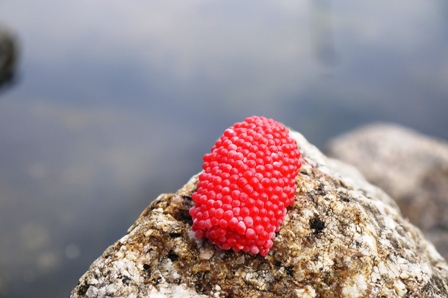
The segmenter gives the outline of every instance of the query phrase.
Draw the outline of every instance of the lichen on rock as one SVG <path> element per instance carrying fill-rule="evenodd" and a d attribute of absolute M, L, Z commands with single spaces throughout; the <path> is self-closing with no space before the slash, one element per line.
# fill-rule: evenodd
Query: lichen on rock
<path fill-rule="evenodd" d="M 298 187 L 293 205 L 289 207 L 282 225 L 274 240 L 274 245 L 266 257 L 240 252 L 219 250 L 205 239 L 196 239 L 191 229 L 192 220 L 188 212 L 193 205 L 191 195 L 195 192 L 198 181 L 197 175 L 174 194 L 163 194 L 150 204 L 128 231 L 126 235 L 111 246 L 91 266 L 71 293 L 72 297 L 289 297 L 446 297 L 448 293 L 448 265 L 431 244 L 425 240 L 419 230 L 403 218 L 394 201 L 382 191 L 366 182 L 357 170 L 343 163 L 326 157 L 297 132 L 291 131 L 290 135 L 298 142 L 302 156 L 302 167 L 296 181 Z"/>

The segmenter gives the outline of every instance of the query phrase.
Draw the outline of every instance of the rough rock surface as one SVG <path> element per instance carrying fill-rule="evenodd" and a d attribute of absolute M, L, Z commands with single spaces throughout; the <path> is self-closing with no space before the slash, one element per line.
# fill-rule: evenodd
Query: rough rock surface
<path fill-rule="evenodd" d="M 192 204 L 191 196 L 199 179 L 195 176 L 175 194 L 162 194 L 144 211 L 125 236 L 107 249 L 89 268 L 71 294 L 71 298 L 80 297 L 446 297 L 448 293 L 448 265 L 431 244 L 425 240 L 419 230 L 402 217 L 394 201 L 381 190 L 367 183 L 357 170 L 340 162 L 328 159 L 296 132 L 291 132 L 292 137 L 296 139 L 302 152 L 303 165 L 296 181 L 298 186 L 294 205 L 290 206 L 281 228 L 274 240 L 274 246 L 266 257 L 239 252 L 217 250 L 206 240 L 196 240 L 191 230 L 191 220 L 188 211 Z"/>
<path fill-rule="evenodd" d="M 428 239 L 433 243 L 444 258 L 448 259 L 448 143 L 441 140 L 434 139 L 397 125 L 381 123 L 377 123 L 363 127 L 336 138 L 328 143 L 328 154 L 356 166 L 370 182 L 380 187 L 388 193 L 398 204 L 405 217 L 420 228 Z"/>

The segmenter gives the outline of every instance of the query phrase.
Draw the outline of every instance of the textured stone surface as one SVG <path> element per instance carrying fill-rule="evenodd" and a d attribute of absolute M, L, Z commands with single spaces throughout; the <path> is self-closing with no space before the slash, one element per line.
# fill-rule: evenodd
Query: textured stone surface
<path fill-rule="evenodd" d="M 369 181 L 379 186 L 395 199 L 403 213 L 409 220 L 420 228 L 428 239 L 435 245 L 444 258 L 448 259 L 448 143 L 443 141 L 428 137 L 406 128 L 396 125 L 379 123 L 366 126 L 336 138 L 328 144 L 328 154 L 354 165 L 362 172 Z"/>
<path fill-rule="evenodd" d="M 192 206 L 191 194 L 196 190 L 197 179 L 196 175 L 175 194 L 162 194 L 146 209 L 124 237 L 111 246 L 91 266 L 72 292 L 71 297 L 364 297 L 446 297 L 448 293 L 448 266 L 432 245 L 423 238 L 421 232 L 402 217 L 394 201 L 382 191 L 366 182 L 357 170 L 338 161 L 328 159 L 296 132 L 291 132 L 292 137 L 296 139 L 302 152 L 302 167 L 297 179 L 298 188 L 294 205 L 290 206 L 281 228 L 274 240 L 274 246 L 266 257 L 239 252 L 218 250 L 206 240 L 196 240 L 191 230 L 192 222 L 187 210 Z"/>

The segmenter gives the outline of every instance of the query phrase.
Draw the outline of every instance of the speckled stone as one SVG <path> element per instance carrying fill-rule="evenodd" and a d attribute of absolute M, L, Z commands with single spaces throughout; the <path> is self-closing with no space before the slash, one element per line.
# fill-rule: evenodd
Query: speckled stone
<path fill-rule="evenodd" d="M 444 258 L 448 259 L 448 142 L 426 136 L 409 129 L 397 125 L 384 123 L 375 123 L 347 133 L 330 141 L 327 147 L 328 154 L 352 164 L 358 168 L 370 182 L 385 190 L 398 204 L 405 217 L 421 229 L 425 236 L 433 243 Z"/>
<path fill-rule="evenodd" d="M 423 238 L 419 230 L 402 217 L 394 201 L 382 191 L 366 182 L 357 170 L 338 161 L 329 159 L 296 132 L 291 132 L 291 136 L 297 141 L 302 153 L 303 165 L 296 181 L 298 186 L 294 205 L 290 206 L 281 228 L 274 240 L 274 246 L 266 257 L 239 252 L 218 250 L 206 240 L 195 239 L 191 227 L 192 222 L 188 212 L 193 203 L 191 197 L 199 179 L 195 176 L 175 194 L 163 194 L 147 207 L 125 236 L 107 249 L 91 266 L 71 293 L 72 297 L 285 297 L 446 297 L 448 293 L 448 265 L 431 244 Z"/>

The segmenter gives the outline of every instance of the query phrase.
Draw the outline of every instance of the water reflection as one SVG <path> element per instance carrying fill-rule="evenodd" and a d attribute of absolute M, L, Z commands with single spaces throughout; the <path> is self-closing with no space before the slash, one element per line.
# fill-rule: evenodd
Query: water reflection
<path fill-rule="evenodd" d="M 253 114 L 269 116 L 299 130 L 314 143 L 321 145 L 331 136 L 371 120 L 394 121 L 448 139 L 447 123 L 448 63 L 446 32 L 448 19 L 439 13 L 442 4 L 437 1 L 390 3 L 382 0 L 370 3 L 318 1 L 238 1 L 212 2 L 201 0 L 173 4 L 166 1 L 122 3 L 83 0 L 69 3 L 51 0 L 41 2 L 7 0 L 0 3 L 0 20 L 15 29 L 23 47 L 20 67 L 21 81 L 0 96 L 0 268 L 0 297 L 50 296 L 50 287 L 54 297 L 66 297 L 88 266 L 107 246 L 122 236 L 141 211 L 160 193 L 176 191 L 192 174 L 200 170 L 201 158 L 224 129 L 233 123 Z"/>
<path fill-rule="evenodd" d="M 333 29 L 334 31 L 333 17 L 332 4 L 332 0 L 317 0 L 311 2 L 310 16 L 311 20 L 311 37 L 313 49 L 318 60 L 324 67 L 333 67 L 337 61 L 337 55 L 335 47 Z"/>

